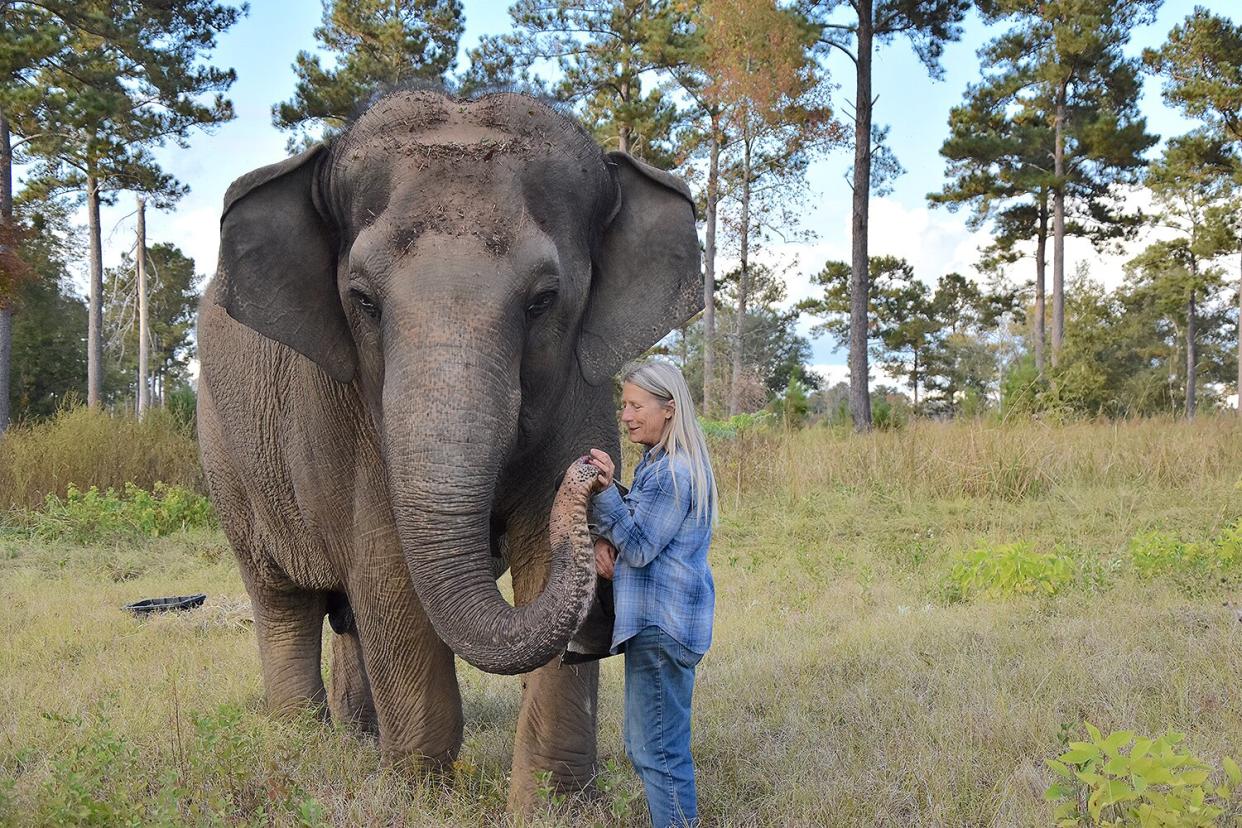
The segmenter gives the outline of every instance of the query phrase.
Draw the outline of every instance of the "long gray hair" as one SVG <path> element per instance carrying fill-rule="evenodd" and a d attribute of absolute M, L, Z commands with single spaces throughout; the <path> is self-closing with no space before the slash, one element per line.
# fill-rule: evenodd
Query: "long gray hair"
<path fill-rule="evenodd" d="M 696 514 L 699 519 L 709 518 L 712 525 L 716 524 L 718 494 L 703 432 L 696 417 L 693 400 L 688 386 L 680 370 L 673 364 L 658 360 L 634 362 L 622 368 L 621 383 L 631 383 L 658 398 L 666 408 L 672 402 L 674 413 L 661 439 L 656 445 L 667 453 L 671 462 L 679 457 L 684 458 L 691 471 L 691 499 L 696 505 Z M 679 487 L 674 465 L 670 465 L 675 490 Z"/>

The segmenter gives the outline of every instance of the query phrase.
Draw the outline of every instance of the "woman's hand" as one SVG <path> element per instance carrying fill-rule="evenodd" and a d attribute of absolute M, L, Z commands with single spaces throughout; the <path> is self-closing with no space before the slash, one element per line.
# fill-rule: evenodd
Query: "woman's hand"
<path fill-rule="evenodd" d="M 615 563 L 618 553 L 614 546 L 607 540 L 603 538 L 597 538 L 594 544 L 596 566 L 598 575 L 606 580 L 612 580 L 614 576 Z"/>
<path fill-rule="evenodd" d="M 599 485 L 598 492 L 613 485 L 615 466 L 610 456 L 604 451 L 592 448 L 586 458 L 587 463 L 598 469 L 600 473 L 596 480 Z"/>

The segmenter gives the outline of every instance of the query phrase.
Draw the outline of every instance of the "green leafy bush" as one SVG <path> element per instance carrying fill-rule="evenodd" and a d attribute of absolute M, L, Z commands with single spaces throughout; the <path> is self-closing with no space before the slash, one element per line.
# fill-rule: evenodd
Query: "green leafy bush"
<path fill-rule="evenodd" d="M 215 526 L 215 517 L 209 499 L 190 490 L 157 482 L 151 492 L 128 482 L 120 494 L 111 488 L 102 493 L 94 485 L 84 492 L 70 484 L 65 499 L 49 493 L 42 510 L 26 514 L 22 520 L 33 536 L 41 540 L 86 543 L 105 537 L 159 537 L 194 528 Z"/>
<path fill-rule="evenodd" d="M 1130 559 L 1135 572 L 1142 578 L 1171 577 L 1187 590 L 1194 591 L 1209 583 L 1228 582 L 1242 576 L 1242 520 L 1227 527 L 1214 539 L 1198 542 L 1186 542 L 1170 534 L 1159 532 L 1149 532 L 1134 537 L 1129 544 Z"/>
<path fill-rule="evenodd" d="M 1075 570 L 1074 562 L 1070 557 L 1053 552 L 1043 553 L 1035 551 L 1030 543 L 1019 542 L 992 547 L 983 547 L 969 552 L 954 564 L 948 578 L 947 597 L 951 600 L 969 600 L 976 597 L 1001 598 L 1023 595 L 1053 595 L 1073 581 Z"/>
<path fill-rule="evenodd" d="M 1137 737 L 1130 731 L 1117 731 L 1105 736 L 1094 726 L 1086 721 L 1087 741 L 1069 741 L 1068 750 L 1047 764 L 1059 778 L 1045 792 L 1046 800 L 1057 804 L 1054 814 L 1059 828 L 1078 826 L 1159 826 L 1163 828 L 1196 828 L 1214 826 L 1231 806 L 1231 799 L 1242 786 L 1242 771 L 1230 757 L 1222 759 L 1227 781 L 1215 787 L 1209 781 L 1212 768 L 1199 758 L 1179 747 L 1184 735 L 1171 731 L 1156 739 Z"/>
<path fill-rule="evenodd" d="M 771 411 L 760 411 L 758 412 L 737 414 L 724 420 L 714 420 L 700 417 L 700 423 L 707 437 L 722 439 L 733 439 L 749 432 L 768 428 L 776 424 L 779 418 Z"/>

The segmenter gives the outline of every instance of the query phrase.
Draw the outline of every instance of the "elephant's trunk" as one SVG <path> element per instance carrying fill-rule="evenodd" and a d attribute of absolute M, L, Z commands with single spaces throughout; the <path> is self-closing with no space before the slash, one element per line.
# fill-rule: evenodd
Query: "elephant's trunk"
<path fill-rule="evenodd" d="M 509 606 L 500 593 L 492 573 L 490 554 L 490 520 L 497 480 L 515 441 L 520 403 L 516 358 L 487 353 L 458 330 L 449 342 L 421 343 L 416 366 L 385 371 L 384 436 L 394 514 L 413 586 L 436 631 L 455 653 L 483 671 L 505 674 L 524 673 L 545 664 L 563 649 L 584 618 L 593 598 L 595 582 L 594 552 L 585 524 L 595 469 L 579 464 L 566 476 L 555 498 L 549 522 L 552 557 L 547 586 L 533 602 L 517 607 Z"/>

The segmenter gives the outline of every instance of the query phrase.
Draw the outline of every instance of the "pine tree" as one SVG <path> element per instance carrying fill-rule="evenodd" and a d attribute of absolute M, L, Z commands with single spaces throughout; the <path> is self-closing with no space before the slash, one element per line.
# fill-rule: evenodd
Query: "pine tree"
<path fill-rule="evenodd" d="M 1177 233 L 1176 238 L 1154 243 L 1131 263 L 1132 269 L 1142 273 L 1148 282 L 1156 283 L 1169 294 L 1183 297 L 1185 304 L 1185 413 L 1188 419 L 1195 416 L 1197 373 L 1197 308 L 1202 298 L 1217 282 L 1215 271 L 1206 266 L 1209 261 L 1234 247 L 1229 228 L 1223 223 L 1224 213 L 1215 209 L 1235 195 L 1233 176 L 1238 166 L 1224 141 L 1215 134 L 1198 132 L 1170 140 L 1161 158 L 1151 165 L 1147 182 L 1160 211 L 1155 219 L 1158 224 Z"/>
<path fill-rule="evenodd" d="M 77 191 L 85 193 L 90 231 L 91 288 L 88 327 L 88 405 L 100 405 L 103 382 L 102 323 L 102 249 L 99 207 L 120 189 L 148 193 L 156 207 L 170 206 L 186 189 L 155 165 L 150 148 L 172 141 L 185 148 L 191 131 L 231 119 L 233 107 L 222 95 L 235 79 L 235 72 L 199 64 L 200 56 L 214 47 L 216 34 L 232 25 L 242 11 L 210 0 L 186 0 L 173 4 L 150 0 L 117 7 L 99 0 L 83 0 L 74 7 L 88 22 L 79 26 L 61 18 L 63 51 L 32 75 L 42 94 L 23 126 L 30 154 L 36 161 L 30 189 L 44 193 Z"/>
<path fill-rule="evenodd" d="M 28 114 L 40 99 L 40 90 L 32 79 L 40 67 L 48 65 L 64 48 L 58 33 L 62 30 L 61 19 L 79 20 L 79 11 L 75 3 L 54 0 L 38 3 L 9 0 L 0 4 L 0 435 L 6 430 L 10 419 L 10 383 L 13 340 L 13 312 L 24 279 L 38 272 L 21 257 L 19 225 L 14 216 L 13 166 L 15 153 L 25 141 L 26 130 L 21 125 L 29 123 Z"/>
<path fill-rule="evenodd" d="M 62 201 L 24 200 L 16 206 L 16 224 L 22 231 L 21 255 L 30 277 L 17 284 L 13 298 L 13 323 L 10 397 L 8 401 L 15 419 L 26 420 L 51 416 L 69 400 L 82 400 L 86 389 L 86 351 L 82 334 L 86 324 L 87 308 L 73 292 L 70 265 L 72 249 L 82 241 L 69 222 L 70 207 Z"/>
<path fill-rule="evenodd" d="M 660 90 L 656 78 L 661 67 L 656 56 L 670 36 L 673 23 L 672 7 L 660 0 L 518 0 L 509 9 L 512 32 L 486 37 L 470 54 L 472 63 L 462 83 L 467 91 L 522 82 L 540 89 L 546 86 L 533 72 L 542 61 L 555 62 L 561 77 L 549 90 L 560 100 L 573 104 L 598 141 L 607 149 L 625 152 L 665 169 L 674 163 L 672 134 L 677 118 L 676 106 Z"/>
<path fill-rule="evenodd" d="M 688 101 L 681 114 L 680 154 L 688 161 L 706 155 L 706 181 L 699 199 L 704 219 L 703 395 L 702 410 L 709 417 L 717 415 L 716 355 L 718 351 L 716 313 L 716 264 L 718 248 L 719 208 L 723 193 L 721 166 L 735 138 L 730 126 L 730 107 L 719 98 L 711 67 L 712 50 L 706 34 L 711 24 L 704 14 L 712 8 L 699 3 L 673 5 L 668 37 L 662 42 L 649 44 L 657 64 L 672 79 Z"/>
<path fill-rule="evenodd" d="M 945 43 L 960 38 L 962 21 L 971 4 L 968 0 L 808 0 L 808 13 L 818 29 L 820 43 L 847 56 L 855 68 L 855 109 L 851 273 L 851 336 L 849 341 L 850 407 L 855 430 L 865 430 L 871 427 L 867 335 L 869 253 L 868 249 L 869 201 L 874 185 L 873 160 L 876 131 L 873 127 L 872 61 L 876 47 L 889 42 L 898 35 L 905 35 L 933 78 L 943 76 L 939 61 Z M 833 16 L 838 9 L 847 12 L 843 22 Z"/>
<path fill-rule="evenodd" d="M 967 89 L 967 101 L 951 109 L 949 118 L 950 134 L 939 151 L 946 160 L 948 180 L 941 192 L 928 195 L 929 201 L 955 210 L 964 205 L 972 207 L 967 226 L 974 230 L 992 222 L 992 245 L 985 254 L 984 267 L 1018 260 L 1017 245 L 1035 238 L 1034 313 L 1032 323 L 1032 340 L 1037 373 L 1044 374 L 1046 246 L 1049 228 L 1049 192 L 1055 180 L 1046 160 L 1052 155 L 1053 135 L 1042 118 L 1028 107 L 1013 108 L 1011 95 L 1003 79 L 983 82 Z"/>
<path fill-rule="evenodd" d="M 339 130 L 375 93 L 411 82 L 444 82 L 454 66 L 464 23 L 461 0 L 324 0 L 322 24 L 314 30 L 315 41 L 335 58 L 335 67 L 325 70 L 318 55 L 300 50 L 293 65 L 297 79 L 293 99 L 272 106 L 272 122 L 278 129 L 294 131 L 289 148 L 318 136 L 318 126 L 328 131 Z"/>
<path fill-rule="evenodd" d="M 992 241 L 980 264 L 987 270 L 1022 258 L 1019 245 L 1034 239 L 1035 286 L 1032 340 L 1037 375 L 1045 374 L 1045 276 L 1052 196 L 1058 180 L 1047 161 L 1056 153 L 1051 103 L 1031 90 L 1025 77 L 1012 71 L 1000 71 L 968 89 L 966 101 L 950 111 L 950 135 L 940 149 L 947 161 L 948 181 L 941 192 L 928 195 L 931 203 L 947 205 L 951 211 L 965 204 L 972 208 L 968 223 L 974 230 L 991 221 Z M 1065 197 L 1064 235 L 1087 237 L 1099 248 L 1135 231 L 1139 215 L 1126 213 L 1113 191 L 1114 177 L 1100 174 L 1115 164 L 1119 145 L 1132 165 L 1138 161 L 1134 147 L 1127 147 L 1128 137 L 1111 134 L 1111 122 L 1105 119 L 1082 124 L 1088 137 L 1075 142 L 1063 182 Z"/>
<path fill-rule="evenodd" d="M 1235 148 L 1242 147 L 1242 27 L 1223 17 L 1211 14 L 1206 8 L 1198 7 L 1183 23 L 1174 27 L 1164 45 L 1158 50 L 1145 50 L 1143 60 L 1165 81 L 1162 92 L 1164 100 L 1219 131 Z M 1239 260 L 1237 371 L 1238 412 L 1242 416 L 1242 218 L 1235 213 L 1231 223 Z"/>
<path fill-rule="evenodd" d="M 805 182 L 805 172 L 810 160 L 840 142 L 844 133 L 831 111 L 825 80 L 817 71 L 810 52 L 815 31 L 770 0 L 702 0 L 699 20 L 704 32 L 701 66 L 713 80 L 706 89 L 711 99 L 722 104 L 727 129 L 736 136 L 733 156 L 724 168 L 724 178 L 731 183 L 726 194 L 737 210 L 732 216 L 740 262 L 734 320 L 728 413 L 739 413 L 742 372 L 745 361 L 743 330 L 750 298 L 749 273 L 758 235 L 764 228 L 797 226 L 795 213 Z"/>
<path fill-rule="evenodd" d="M 971 391 L 983 398 L 996 377 L 997 355 L 989 333 L 1018 311 L 1018 292 L 999 286 L 983 287 L 954 272 L 941 277 L 933 290 L 917 278 L 909 262 L 894 256 L 877 256 L 869 261 L 869 352 L 893 376 L 903 378 L 910 389 L 915 406 L 929 411 L 933 405 L 949 414 L 957 410 L 959 392 Z M 822 298 L 802 301 L 800 310 L 824 318 L 816 330 L 830 334 L 843 347 L 851 340 L 851 264 L 840 261 L 828 261 L 814 280 L 825 289 Z M 938 391 L 938 401 L 929 395 Z"/>
<path fill-rule="evenodd" d="M 1005 78 L 1015 97 L 1036 111 L 1043 111 L 1053 134 L 1052 222 L 1053 226 L 1053 299 L 1051 339 L 1052 361 L 1056 363 L 1064 336 L 1064 245 L 1067 232 L 1067 206 L 1072 180 L 1090 177 L 1096 190 L 1108 191 L 1112 186 L 1136 183 L 1143 169 L 1142 153 L 1157 140 L 1145 131 L 1145 120 L 1138 115 L 1138 62 L 1121 53 L 1134 26 L 1150 21 L 1161 0 L 987 0 L 980 6 L 988 23 L 1011 22 L 1013 27 L 980 51 L 985 64 Z"/>
<path fill-rule="evenodd" d="M 912 266 L 904 259 L 891 256 L 871 257 L 868 278 L 869 350 L 890 374 L 905 378 L 917 407 L 920 389 L 924 383 L 928 353 L 942 325 L 934 318 L 930 294 L 926 285 L 915 276 Z M 847 347 L 850 341 L 851 309 L 851 265 L 841 261 L 828 261 L 813 281 L 825 290 L 822 298 L 799 303 L 800 310 L 825 319 L 817 327 L 817 332 L 830 334 L 840 347 Z"/>

